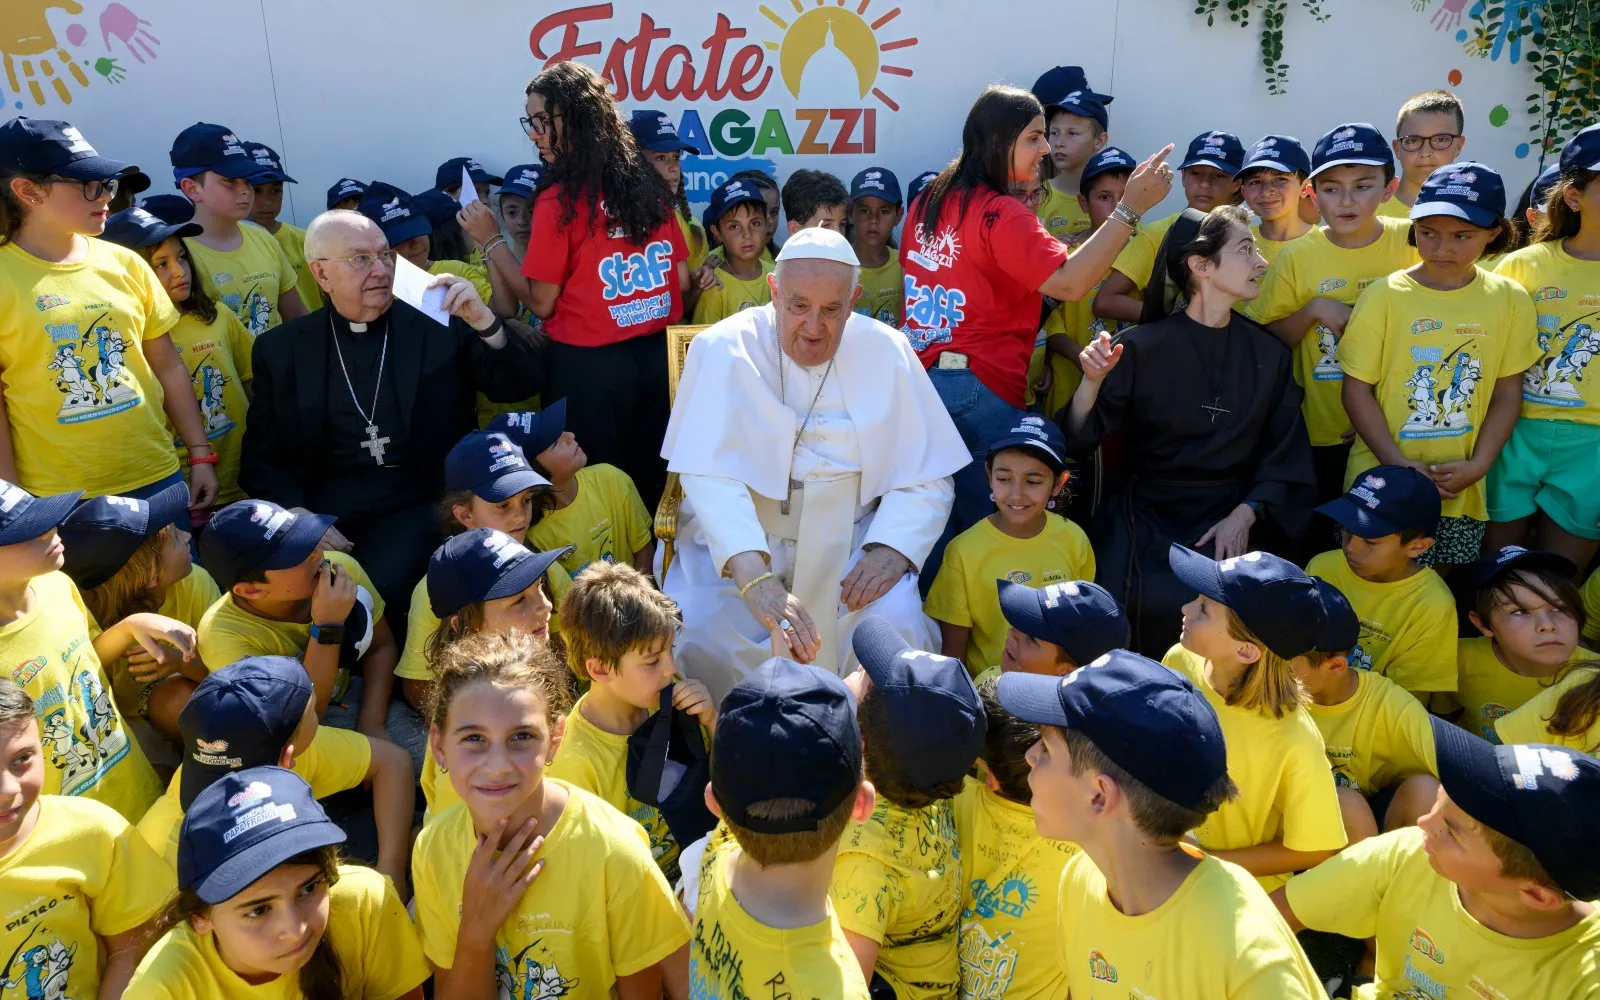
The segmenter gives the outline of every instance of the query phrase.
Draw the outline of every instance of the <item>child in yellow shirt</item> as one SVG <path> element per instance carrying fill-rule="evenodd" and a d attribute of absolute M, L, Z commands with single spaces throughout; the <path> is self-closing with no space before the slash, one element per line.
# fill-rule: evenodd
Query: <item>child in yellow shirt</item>
<path fill-rule="evenodd" d="M 571 675 L 544 643 L 521 633 L 503 635 L 476 634 L 452 645 L 438 664 L 438 694 L 431 720 L 430 745 L 461 800 L 424 828 L 412 852 L 416 923 L 441 996 L 492 996 L 498 984 L 518 997 L 526 991 L 572 992 L 579 987 L 598 996 L 657 997 L 665 980 L 674 996 L 687 993 L 689 927 L 671 889 L 653 861 L 644 830 L 596 796 L 546 774 L 560 719 L 568 707 Z"/>
<path fill-rule="evenodd" d="M 854 698 L 839 678 L 814 666 L 772 658 L 743 679 L 726 696 L 713 740 L 711 779 L 704 792 L 706 804 L 723 822 L 711 837 L 699 867 L 699 887 L 694 908 L 689 995 L 706 1000 L 741 1000 L 768 984 L 801 987 L 809 996 L 866 1000 L 869 989 L 825 889 L 847 825 L 868 820 L 876 803 L 872 787 L 863 781 L 862 746 Z"/>
<path fill-rule="evenodd" d="M 1437 89 L 1416 94 L 1407 99 L 1399 109 L 1392 149 L 1401 169 L 1399 184 L 1393 196 L 1383 204 L 1381 215 L 1409 221 L 1411 207 L 1415 204 L 1422 186 L 1433 171 L 1455 161 L 1464 146 L 1465 109 L 1459 98 L 1452 92 Z"/>
<path fill-rule="evenodd" d="M 773 268 L 761 259 L 769 227 L 764 197 L 752 183 L 736 179 L 727 181 L 714 192 L 704 216 L 706 230 L 718 246 L 721 262 L 717 265 L 716 284 L 700 293 L 693 311 L 693 323 L 712 324 L 744 309 L 763 305 L 771 301 L 771 288 L 767 280 Z"/>
<path fill-rule="evenodd" d="M 671 882 L 676 880 L 679 846 L 657 808 L 638 802 L 630 793 L 627 777 L 630 738 L 663 704 L 663 692 L 670 688 L 672 707 L 698 719 L 707 732 L 714 729 L 717 716 L 714 702 L 702 681 L 678 680 L 671 648 L 682 620 L 677 605 L 638 571 L 626 565 L 600 563 L 575 580 L 562 606 L 567 661 L 574 675 L 588 686 L 568 717 L 560 755 L 551 763 L 550 775 L 597 796 L 637 822 L 648 835 L 653 857 Z"/>
<path fill-rule="evenodd" d="M 962 857 L 956 837 L 953 802 L 982 747 L 986 726 L 982 703 L 968 673 L 958 660 L 910 649 L 885 619 L 867 615 L 852 634 L 852 646 L 863 668 L 845 680 L 857 697 L 859 723 L 865 741 L 866 775 L 879 796 L 870 818 L 848 828 L 833 873 L 830 894 L 846 936 L 866 978 L 880 977 L 900 1000 L 930 1000 L 955 996 L 960 984 L 958 945 L 962 890 Z"/>
<path fill-rule="evenodd" d="M 1583 997 L 1600 993 L 1600 968 L 1593 959 L 1600 946 L 1600 915 L 1591 901 L 1600 897 L 1600 869 L 1593 847 L 1600 835 L 1600 763 L 1566 748 L 1540 745 L 1494 746 L 1440 719 L 1433 719 L 1442 787 L 1432 808 L 1418 826 L 1370 838 L 1290 881 L 1273 898 L 1290 924 L 1376 941 L 1376 983 L 1357 992 L 1358 997 L 1469 996 Z"/>
<path fill-rule="evenodd" d="M 861 264 L 859 284 L 862 291 L 853 310 L 896 328 L 900 327 L 904 301 L 903 271 L 894 244 L 894 231 L 903 216 L 903 202 L 900 184 L 895 174 L 886 168 L 874 166 L 859 172 L 852 180 L 850 191 L 851 243 Z"/>
<path fill-rule="evenodd" d="M 1305 706 L 1310 701 L 1295 674 L 1296 665 L 1314 649 L 1327 619 L 1316 583 L 1288 561 L 1259 551 L 1217 562 L 1174 543 L 1171 548 L 1171 566 L 1179 580 L 1199 593 L 1184 609 L 1181 638 L 1162 662 L 1188 679 L 1216 712 L 1226 739 L 1228 770 L 1239 789 L 1239 797 L 1222 805 L 1193 832 L 1199 847 L 1248 871 L 1268 889 L 1281 885 L 1288 875 L 1324 860 L 1347 845 L 1338 797 L 1320 733 Z"/>
<path fill-rule="evenodd" d="M 325 299 L 314 275 L 310 273 L 304 247 L 305 229 L 279 220 L 283 205 L 284 183 L 298 183 L 287 174 L 280 156 L 274 149 L 262 143 L 246 142 L 246 150 L 262 170 L 250 178 L 253 194 L 253 201 L 248 220 L 267 230 L 282 248 L 296 275 L 295 289 L 308 312 L 322 308 Z"/>
<path fill-rule="evenodd" d="M 1495 721 L 1495 730 L 1499 744 L 1542 742 L 1569 747 L 1592 756 L 1600 756 L 1600 661 L 1584 660 L 1574 663 L 1557 675 L 1555 681 L 1517 709 Z"/>
<path fill-rule="evenodd" d="M 102 803 L 44 793 L 48 769 L 34 700 L 11 679 L 0 679 L 0 750 L 6 762 L 5 813 L 0 816 L 0 892 L 8 915 L 0 943 L 11 957 L 0 973 L 0 982 L 9 995 L 26 998 L 119 996 L 137 965 L 156 919 L 172 891 L 172 870 L 155 855 L 124 818 Z"/>
<path fill-rule="evenodd" d="M 1253 228 L 1256 247 L 1270 266 L 1284 246 L 1310 231 L 1311 225 L 1299 216 L 1300 198 L 1311 170 L 1310 159 L 1302 144 L 1294 137 L 1283 135 L 1266 135 L 1248 151 L 1238 177 L 1241 195 L 1245 203 L 1260 221 Z"/>
<path fill-rule="evenodd" d="M 1334 585 L 1353 607 L 1360 620 L 1360 637 L 1348 654 L 1349 666 L 1385 676 L 1426 703 L 1429 693 L 1456 690 L 1457 618 L 1452 593 L 1438 573 L 1417 561 L 1433 545 L 1432 531 L 1438 522 L 1439 496 L 1431 479 L 1409 466 L 1377 466 L 1358 475 L 1347 495 L 1317 508 L 1342 529 L 1342 549 L 1318 554 L 1307 565 L 1307 572 Z"/>
<path fill-rule="evenodd" d="M 1480 269 L 1476 262 L 1509 239 L 1504 217 L 1505 191 L 1499 175 L 1481 163 L 1465 162 L 1440 169 L 1424 184 L 1412 211 L 1412 241 L 1418 246 L 1422 262 L 1379 281 L 1361 295 L 1340 345 L 1343 403 L 1359 436 L 1350 456 L 1349 476 L 1378 462 L 1423 470 L 1438 485 L 1443 501 L 1441 520 L 1426 559 L 1439 564 L 1471 563 L 1481 549 L 1487 515 L 1483 482 L 1518 418 L 1523 373 L 1539 356 L 1534 308 L 1528 293 L 1513 280 Z"/>
<path fill-rule="evenodd" d="M 1044 107 L 1050 152 L 1049 182 L 1036 212 L 1051 234 L 1063 242 L 1076 243 L 1090 231 L 1090 221 L 1078 200 L 1083 172 L 1094 157 L 1108 142 L 1108 106 L 1114 98 L 1093 92 L 1078 67 L 1056 67 L 1042 75 L 1032 89 Z"/>
<path fill-rule="evenodd" d="M 998 683 L 999 703 L 1017 717 L 1040 727 L 1039 740 L 1028 752 L 1034 821 L 1040 837 L 1074 844 L 1079 851 L 1067 861 L 1058 884 L 1042 888 L 1058 899 L 1058 947 L 1066 984 L 1049 996 L 1267 997 L 1312 1000 L 1325 995 L 1305 955 L 1254 879 L 1243 868 L 1187 844 L 1184 836 L 1240 792 L 1229 776 L 1224 727 L 1209 703 L 1188 680 L 1139 655 L 1119 650 L 1063 679 L 1020 673 L 1003 674 Z"/>
<path fill-rule="evenodd" d="M 265 995 L 318 996 L 335 982 L 334 995 L 371 1000 L 419 1000 L 430 971 L 397 887 L 377 871 L 341 864 L 337 847 L 347 836 L 328 818 L 303 778 L 281 767 L 261 766 L 229 773 L 201 792 L 184 819 L 178 853 L 178 895 L 163 915 L 164 934 L 141 963 L 124 996 L 130 1000 L 245 1000 Z"/>
<path fill-rule="evenodd" d="M 1094 553 L 1086 535 L 1075 523 L 1050 513 L 1054 497 L 1066 483 L 1064 438 L 1056 424 L 1032 414 L 992 443 L 985 466 L 997 511 L 951 540 L 927 598 L 925 612 L 940 625 L 943 655 L 964 660 L 974 676 L 999 663 L 1008 630 L 993 586 L 997 579 L 1038 587 L 1069 580 L 1091 580 L 1095 574 Z"/>
<path fill-rule="evenodd" d="M 1061 677 L 1117 648 L 1125 648 L 1129 640 L 1129 626 L 1123 608 L 1105 588 L 1085 580 L 1050 584 L 1040 589 L 1000 579 L 997 583 L 999 604 L 1008 628 L 999 664 L 978 677 L 977 684 L 1002 672 L 1022 672 Z"/>

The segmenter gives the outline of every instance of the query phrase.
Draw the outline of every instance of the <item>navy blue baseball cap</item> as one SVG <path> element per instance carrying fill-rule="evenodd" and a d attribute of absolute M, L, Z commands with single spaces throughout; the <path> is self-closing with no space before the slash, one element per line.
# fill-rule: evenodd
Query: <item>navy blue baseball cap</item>
<path fill-rule="evenodd" d="M 1018 449 L 1026 451 L 1043 461 L 1057 474 L 1065 468 L 1066 448 L 1063 434 L 1054 422 L 1035 415 L 1026 415 L 1014 426 L 990 444 L 987 457 L 991 460 L 1003 450 Z"/>
<path fill-rule="evenodd" d="M 1472 818 L 1527 848 L 1559 887 L 1574 899 L 1593 900 L 1600 896 L 1600 856 L 1593 847 L 1600 839 L 1600 761 L 1573 749 L 1543 744 L 1496 745 L 1436 716 L 1430 718 L 1433 726 L 1439 779 L 1450 799 Z"/>
<path fill-rule="evenodd" d="M 1091 91 L 1084 72 L 1080 66 L 1056 66 L 1046 71 L 1038 77 L 1030 89 L 1033 94 L 1046 109 L 1061 104 L 1065 97 L 1074 92 Z"/>
<path fill-rule="evenodd" d="M 13 173 L 57 176 L 83 181 L 109 180 L 113 178 L 128 178 L 139 172 L 138 167 L 128 162 L 101 156 L 75 127 L 63 121 L 18 116 L 0 124 L 0 173 Z"/>
<path fill-rule="evenodd" d="M 1099 94 L 1084 89 L 1070 92 L 1055 104 L 1047 107 L 1047 113 L 1058 110 L 1081 117 L 1092 119 L 1099 125 L 1102 132 L 1108 129 L 1108 116 L 1107 105 L 1113 101 L 1112 96 Z"/>
<path fill-rule="evenodd" d="M 179 836 L 177 875 L 178 889 L 194 892 L 205 904 L 217 905 L 233 897 L 283 863 L 307 852 L 344 842 L 345 832 L 329 819 L 303 778 L 289 770 L 270 765 L 226 773 L 199 794 L 185 813 Z"/>
<path fill-rule="evenodd" d="M 188 508 L 190 498 L 188 486 L 177 482 L 147 499 L 118 496 L 101 496 L 81 503 L 57 529 L 66 548 L 63 570 L 81 590 L 89 590 L 108 581 L 119 572 L 141 545 L 178 519 Z"/>
<path fill-rule="evenodd" d="M 852 635 L 852 648 L 876 689 L 871 696 L 885 699 L 886 713 L 899 763 L 912 783 L 923 792 L 964 777 L 982 749 L 987 723 L 982 703 L 964 664 L 959 660 L 915 649 L 881 616 L 864 617 Z"/>
<path fill-rule="evenodd" d="M 1305 178 L 1311 171 L 1311 161 L 1302 143 L 1292 136 L 1280 135 L 1267 135 L 1256 142 L 1246 154 L 1240 173 L 1253 169 L 1271 169 L 1285 173 L 1298 174 Z"/>
<path fill-rule="evenodd" d="M 1457 567 L 1451 575 L 1451 582 L 1468 595 L 1477 590 L 1492 585 L 1509 573 L 1518 570 L 1546 570 L 1571 579 L 1577 575 L 1577 568 L 1568 558 L 1549 551 L 1528 549 L 1517 545 L 1507 545 L 1492 554 L 1482 556 L 1473 562 Z M 69 546 L 68 557 L 70 562 L 71 551 Z"/>
<path fill-rule="evenodd" d="M 759 187 L 747 179 L 734 178 L 727 181 L 716 189 L 711 196 L 709 204 L 703 215 L 703 223 L 708 230 L 713 226 L 718 224 L 724 215 L 738 205 L 749 203 L 760 205 L 764 214 L 766 206 L 765 198 Z"/>
<path fill-rule="evenodd" d="M 1540 212 L 1544 212 L 1551 192 L 1560 179 L 1562 172 L 1559 163 L 1549 165 L 1538 175 L 1533 184 L 1530 193 L 1530 207 Z"/>
<path fill-rule="evenodd" d="M 213 671 L 196 687 L 178 717 L 184 752 L 179 787 L 179 804 L 187 810 L 201 792 L 225 773 L 276 764 L 301 723 L 315 690 L 301 661 L 287 656 L 250 656 Z"/>
<path fill-rule="evenodd" d="M 448 221 L 454 219 L 462 206 L 456 198 L 438 189 L 429 189 L 414 196 L 412 200 L 414 209 L 422 214 L 428 221 L 432 229 L 436 229 Z"/>
<path fill-rule="evenodd" d="M 327 190 L 326 204 L 327 210 L 331 210 L 341 201 L 352 199 L 359 199 L 367 191 L 367 185 L 352 178 L 341 178 Z"/>
<path fill-rule="evenodd" d="M 1220 722 L 1214 709 L 1188 679 L 1150 659 L 1119 648 L 1061 678 L 1016 672 L 1001 674 L 996 694 L 1003 708 L 1025 722 L 1075 730 L 1087 737 L 1105 756 L 1142 784 L 1169 801 L 1189 810 L 1203 808 L 1207 795 L 1227 773 L 1226 748 Z"/>
<path fill-rule="evenodd" d="M 1179 170 L 1199 166 L 1209 166 L 1231 176 L 1236 175 L 1244 164 L 1245 152 L 1241 140 L 1231 132 L 1215 130 L 1197 136 L 1190 142 L 1184 161 L 1179 165 Z"/>
<path fill-rule="evenodd" d="M 500 195 L 510 194 L 532 199 L 537 191 L 545 170 L 542 164 L 533 163 L 516 165 L 508 169 L 504 183 L 500 189 Z"/>
<path fill-rule="evenodd" d="M 1394 158 L 1390 143 L 1378 129 L 1367 123 L 1348 123 L 1336 127 L 1320 137 L 1314 147 L 1311 159 L 1313 177 L 1332 167 L 1348 165 L 1394 166 Z"/>
<path fill-rule="evenodd" d="M 902 191 L 897 177 L 890 169 L 875 166 L 866 168 L 855 175 L 850 186 L 850 198 L 852 202 L 864 197 L 875 197 L 894 205 L 902 204 Z"/>
<path fill-rule="evenodd" d="M 1349 601 L 1337 587 L 1327 581 L 1314 577 L 1320 599 L 1326 616 L 1323 628 L 1316 641 L 1315 650 L 1322 653 L 1347 653 L 1357 645 L 1360 635 L 1360 621 Z"/>
<path fill-rule="evenodd" d="M 305 561 L 320 544 L 324 534 L 337 520 L 335 516 L 295 513 L 269 501 L 246 499 L 230 504 L 215 513 L 200 537 L 198 545 L 201 561 L 225 594 L 242 578 L 254 572 L 292 568 Z"/>
<path fill-rule="evenodd" d="M 1559 163 L 1561 172 L 1566 173 L 1582 170 L 1591 171 L 1600 171 L 1600 124 L 1592 124 L 1578 132 L 1565 146 Z"/>
<path fill-rule="evenodd" d="M 686 152 L 699 156 L 700 150 L 682 139 L 671 117 L 662 111 L 651 109 L 636 109 L 631 114 L 628 125 L 636 141 L 642 148 L 657 152 Z"/>
<path fill-rule="evenodd" d="M 247 150 L 244 143 L 230 130 L 224 126 L 208 123 L 198 122 L 181 131 L 175 139 L 169 154 L 175 178 L 180 180 L 210 171 L 228 179 L 249 179 L 259 172 L 261 167 Z"/>
<path fill-rule="evenodd" d="M 920 174 L 911 181 L 907 188 L 906 199 L 907 205 L 915 200 L 925 187 L 939 176 L 939 171 L 927 171 Z"/>
<path fill-rule="evenodd" d="M 432 234 L 432 227 L 426 216 L 407 192 L 395 186 L 374 181 L 362 195 L 357 210 L 378 224 L 391 247 L 397 247 L 411 238 Z"/>
<path fill-rule="evenodd" d="M 1447 216 L 1461 219 L 1481 228 L 1493 227 L 1501 222 L 1506 210 L 1506 191 L 1500 174 L 1483 163 L 1474 161 L 1459 161 L 1436 169 L 1421 186 L 1409 216 L 1413 220 L 1436 216 Z"/>
<path fill-rule="evenodd" d="M 551 485 L 549 481 L 532 469 L 522 448 L 507 434 L 501 431 L 486 430 L 468 432 L 454 445 L 446 456 L 444 470 L 446 490 L 467 490 L 489 502 L 498 503 L 534 487 Z"/>
<path fill-rule="evenodd" d="M 252 183 L 258 185 L 270 183 L 298 183 L 286 173 L 280 155 L 272 148 L 260 143 L 246 142 L 246 150 L 261 170 L 251 178 Z"/>
<path fill-rule="evenodd" d="M 131 207 L 109 216 L 100 238 L 131 249 L 138 249 L 157 245 L 172 237 L 188 238 L 200 235 L 204 231 L 201 225 L 188 221 L 174 224 L 166 222 L 147 209 L 140 207 Z"/>
<path fill-rule="evenodd" d="M 184 196 L 177 194 L 159 194 L 140 199 L 138 206 L 168 225 L 180 225 L 192 221 L 195 213 L 194 203 Z"/>
<path fill-rule="evenodd" d="M 1129 624 L 1123 609 L 1109 591 L 1093 582 L 1073 581 L 1053 583 L 1039 589 L 1005 580 L 998 580 L 998 598 L 1002 614 L 1010 626 L 1027 635 L 1057 645 L 1079 666 L 1094 661 L 1112 650 L 1126 647 L 1129 640 Z"/>
<path fill-rule="evenodd" d="M 816 831 L 820 824 L 856 792 L 863 775 L 862 741 L 858 726 L 856 701 L 838 676 L 817 667 L 779 658 L 769 659 L 732 688 L 722 701 L 712 741 L 710 784 L 720 810 L 730 824 L 758 833 L 774 834 Z M 779 819 L 750 816 L 748 806 L 778 798 L 805 800 L 814 804 L 807 812 Z"/>
<path fill-rule="evenodd" d="M 1271 553 L 1251 552 L 1219 562 L 1174 542 L 1169 549 L 1169 564 L 1179 580 L 1201 594 L 1232 609 L 1244 623 L 1274 654 L 1287 661 L 1313 650 L 1327 618 L 1315 582 L 1296 565 Z"/>
<path fill-rule="evenodd" d="M 557 442 L 565 429 L 566 403 L 564 398 L 547 405 L 542 411 L 522 411 L 497 414 L 487 424 L 485 430 L 504 433 L 522 448 L 525 456 L 530 455 L 535 458 Z"/>
<path fill-rule="evenodd" d="M 549 551 L 533 551 L 503 532 L 487 528 L 478 528 L 448 538 L 430 557 L 426 577 L 430 609 L 441 620 L 473 603 L 514 596 L 531 587 L 560 558 L 573 551 L 572 545 Z"/>
<path fill-rule="evenodd" d="M 462 169 L 466 170 L 474 185 L 486 183 L 493 185 L 500 185 L 504 178 L 490 173 L 477 160 L 467 157 L 456 157 L 442 163 L 436 171 L 435 188 L 442 190 L 452 187 L 459 187 L 461 183 Z"/>
<path fill-rule="evenodd" d="M 1379 465 L 1358 475 L 1345 495 L 1315 508 L 1355 536 L 1366 539 L 1373 539 L 1408 531 L 1417 531 L 1429 536 L 1434 534 L 1442 509 L 1436 484 L 1420 471 L 1406 466 Z"/>
<path fill-rule="evenodd" d="M 1108 146 L 1103 148 L 1090 159 L 1083 169 L 1080 180 L 1080 191 L 1087 191 L 1096 177 L 1112 172 L 1133 172 L 1139 165 L 1130 154 L 1114 146 Z"/>
<path fill-rule="evenodd" d="M 11 545 L 37 538 L 62 525 L 82 496 L 82 490 L 50 496 L 37 497 L 9 482 L 0 479 L 0 546 Z"/>

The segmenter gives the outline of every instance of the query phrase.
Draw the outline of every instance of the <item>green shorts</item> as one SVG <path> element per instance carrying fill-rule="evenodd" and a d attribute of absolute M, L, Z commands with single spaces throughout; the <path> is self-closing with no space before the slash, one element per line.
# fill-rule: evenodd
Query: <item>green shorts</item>
<path fill-rule="evenodd" d="M 1567 533 L 1589 540 L 1600 540 L 1600 426 L 1559 420 L 1521 418 L 1517 423 L 1486 480 L 1486 498 L 1490 520 L 1501 523 L 1527 517 L 1541 510 Z"/>

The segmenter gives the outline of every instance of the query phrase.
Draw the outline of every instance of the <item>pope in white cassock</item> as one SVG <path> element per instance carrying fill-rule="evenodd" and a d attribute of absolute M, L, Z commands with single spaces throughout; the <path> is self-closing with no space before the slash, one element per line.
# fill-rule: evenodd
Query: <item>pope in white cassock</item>
<path fill-rule="evenodd" d="M 679 473 L 685 497 L 679 511 L 679 554 L 662 578 L 663 589 L 682 609 L 684 625 L 675 657 L 685 675 L 705 682 L 717 700 L 785 642 L 792 657 L 845 675 L 856 666 L 849 638 L 864 609 L 889 620 L 915 649 L 938 649 L 938 632 L 922 610 L 916 574 L 942 531 L 953 503 L 952 474 L 972 459 L 903 333 L 851 309 L 859 294 L 859 262 L 844 236 L 829 230 L 806 228 L 785 242 L 771 276 L 772 304 L 742 311 L 700 333 L 691 343 L 662 449 L 670 470 Z"/>

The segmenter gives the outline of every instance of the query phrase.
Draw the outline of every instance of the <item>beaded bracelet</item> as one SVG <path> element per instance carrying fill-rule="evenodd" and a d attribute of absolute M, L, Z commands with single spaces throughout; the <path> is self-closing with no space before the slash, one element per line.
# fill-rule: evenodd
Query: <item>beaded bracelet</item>
<path fill-rule="evenodd" d="M 755 577 L 739 588 L 739 597 L 744 598 L 748 591 L 758 584 L 766 580 L 774 578 L 775 574 L 770 571 L 761 574 Z"/>

